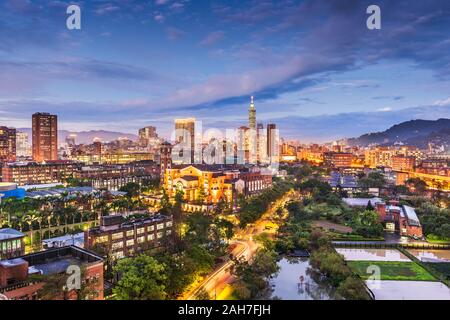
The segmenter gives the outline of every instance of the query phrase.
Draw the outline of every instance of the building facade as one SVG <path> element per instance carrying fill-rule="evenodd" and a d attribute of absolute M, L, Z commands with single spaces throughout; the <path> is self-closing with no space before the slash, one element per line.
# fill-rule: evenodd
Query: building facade
<path fill-rule="evenodd" d="M 32 115 L 32 152 L 33 160 L 39 162 L 58 159 L 58 137 L 57 116 L 46 113 L 36 113 Z"/>
<path fill-rule="evenodd" d="M 89 229 L 85 231 L 85 248 L 104 253 L 108 252 L 116 259 L 120 259 L 124 257 L 132 256 L 140 252 L 160 247 L 165 239 L 167 240 L 173 231 L 173 223 L 172 218 L 160 215 L 148 216 L 149 217 L 124 221 L 123 216 L 114 216 L 102 217 L 99 227 Z"/>
<path fill-rule="evenodd" d="M 0 261 L 0 293 L 10 300 L 36 300 L 43 299 L 40 292 L 51 275 L 66 274 L 68 266 L 75 266 L 84 270 L 83 277 L 81 281 L 88 289 L 88 297 L 82 297 L 91 300 L 104 300 L 104 282 L 103 278 L 104 270 L 104 263 L 101 257 L 93 253 L 74 246 L 65 247 L 52 249 L 22 256 L 13 259 Z M 65 291 L 61 288 L 48 299 L 57 300 L 75 300 L 78 298 L 75 290 Z M 39 279 L 31 278 L 32 275 L 40 275 Z"/>
<path fill-rule="evenodd" d="M 16 129 L 0 126 L 0 163 L 5 162 L 10 162 L 16 160 Z"/>
<path fill-rule="evenodd" d="M 24 254 L 25 245 L 24 244 L 24 240 L 25 234 L 22 233 L 14 229 L 9 228 L 0 229 L 0 260 L 11 259 L 20 256 Z"/>
<path fill-rule="evenodd" d="M 80 164 L 72 161 L 56 160 L 58 161 L 48 161 L 44 163 L 33 162 L 13 163 L 4 164 L 2 168 L 2 178 L 4 182 L 10 182 L 15 183 L 21 186 L 26 185 L 48 184 L 55 183 L 61 183 L 66 179 L 72 177 L 77 170 L 79 170 Z"/>

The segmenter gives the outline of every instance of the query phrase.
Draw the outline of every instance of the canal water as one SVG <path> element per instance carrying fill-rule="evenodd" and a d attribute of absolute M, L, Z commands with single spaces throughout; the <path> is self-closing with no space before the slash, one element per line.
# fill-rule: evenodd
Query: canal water
<path fill-rule="evenodd" d="M 399 251 L 394 249 L 380 249 L 358 248 L 336 248 L 336 250 L 339 254 L 343 255 L 345 260 L 350 261 L 387 261 L 406 262 L 411 261 L 408 257 Z"/>
<path fill-rule="evenodd" d="M 334 296 L 332 290 L 327 286 L 323 284 L 320 284 L 314 280 L 314 275 L 309 270 L 309 259 L 305 258 L 296 258 L 286 257 L 281 259 L 278 263 L 280 270 L 271 281 L 272 289 L 273 291 L 271 297 L 272 299 L 291 300 L 332 300 Z"/>
<path fill-rule="evenodd" d="M 450 250 L 438 250 L 408 249 L 408 251 L 418 259 L 422 261 L 422 262 L 441 263 L 450 263 Z"/>

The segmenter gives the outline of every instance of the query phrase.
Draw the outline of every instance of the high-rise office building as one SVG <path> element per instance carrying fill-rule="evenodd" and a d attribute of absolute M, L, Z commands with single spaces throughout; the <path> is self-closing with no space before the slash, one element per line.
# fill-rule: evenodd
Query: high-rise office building
<path fill-rule="evenodd" d="M 277 153 L 275 149 L 279 147 L 276 145 L 276 137 L 275 132 L 276 128 L 276 124 L 268 124 L 267 127 L 267 154 L 269 158 L 276 155 Z"/>
<path fill-rule="evenodd" d="M 46 113 L 36 113 L 32 115 L 32 147 L 33 159 L 38 162 L 50 160 L 57 160 L 58 158 L 57 116 Z"/>
<path fill-rule="evenodd" d="M 195 141 L 195 118 L 188 118 L 184 119 L 175 119 L 175 139 L 176 143 L 187 143 L 189 140 L 190 147 L 191 159 L 191 163 L 194 163 Z"/>
<path fill-rule="evenodd" d="M 16 131 L 16 156 L 19 158 L 26 158 L 31 157 L 32 153 L 31 151 L 31 147 L 28 134 L 26 132 L 22 132 L 18 131 L 17 133 Z"/>
<path fill-rule="evenodd" d="M 10 162 L 15 161 L 16 157 L 16 129 L 2 126 L 1 128 L 0 126 L 0 162 Z"/>
<path fill-rule="evenodd" d="M 254 98 L 255 97 L 251 96 L 251 101 L 249 111 L 249 128 L 255 130 L 256 130 L 256 111 L 254 103 Z"/>

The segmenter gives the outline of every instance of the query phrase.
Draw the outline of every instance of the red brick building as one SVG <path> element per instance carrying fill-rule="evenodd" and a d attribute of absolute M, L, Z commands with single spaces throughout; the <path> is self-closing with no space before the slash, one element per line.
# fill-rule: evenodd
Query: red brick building
<path fill-rule="evenodd" d="M 80 268 L 81 272 L 81 277 L 80 281 L 81 285 L 87 286 L 89 291 L 87 299 L 92 300 L 104 300 L 104 282 L 103 278 L 104 268 L 103 258 L 93 253 L 74 246 L 66 246 L 68 247 L 57 248 L 26 255 L 13 259 L 0 261 L 0 293 L 11 300 L 36 300 L 43 299 L 40 291 L 45 285 L 47 279 L 54 275 L 63 274 L 68 271 L 69 266 L 75 266 Z M 73 300 L 77 299 L 77 294 L 75 290 L 70 290 L 66 291 L 62 288 L 49 299 L 54 300 Z"/>

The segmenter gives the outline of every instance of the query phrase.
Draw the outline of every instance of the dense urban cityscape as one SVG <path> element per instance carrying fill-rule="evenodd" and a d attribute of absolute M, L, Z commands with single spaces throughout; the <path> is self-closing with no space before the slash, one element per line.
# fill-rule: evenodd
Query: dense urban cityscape
<path fill-rule="evenodd" d="M 278 271 L 277 256 L 308 257 L 312 270 L 327 277 L 320 290 L 310 289 L 315 277 L 302 275 L 298 285 L 300 294 L 316 299 L 372 299 L 374 294 L 389 295 L 388 289 L 378 292 L 351 274 L 368 277 L 364 266 L 377 262 L 353 261 L 356 248 L 367 247 L 367 255 L 376 261 L 391 256 L 404 262 L 409 271 L 403 275 L 397 262 L 391 266 L 391 260 L 380 263 L 381 279 L 422 280 L 436 281 L 435 296 L 447 299 L 450 230 L 449 209 L 450 173 L 448 145 L 429 145 L 427 149 L 401 144 L 390 146 L 352 146 L 345 140 L 320 145 L 280 140 L 276 124 L 257 123 L 255 102 L 252 96 L 248 113 L 248 125 L 235 128 L 237 141 L 207 136 L 198 142 L 195 118 L 175 119 L 173 143 L 160 138 L 154 126 L 140 128 L 136 142 L 125 138 L 104 142 L 97 138 L 90 144 L 78 144 L 76 134 L 69 134 L 62 143 L 58 138 L 58 116 L 46 113 L 33 113 L 31 145 L 27 134 L 10 127 L 0 127 L 0 152 L 2 164 L 1 201 L 1 294 L 9 299 L 270 299 L 269 277 Z M 82 269 L 83 286 L 72 290 L 54 287 L 56 283 L 65 283 L 70 276 L 65 269 L 74 264 Z M 334 264 L 342 265 L 339 270 L 329 269 Z M 349 260 L 348 267 L 338 254 Z M 197 159 L 196 147 L 202 152 Z"/>
<path fill-rule="evenodd" d="M 275 300 L 450 300 L 450 154 L 449 41 L 446 29 L 450 4 L 431 1 L 429 5 L 405 5 L 380 0 L 378 6 L 361 1 L 239 1 L 231 5 L 220 0 L 202 3 L 184 0 L 74 2 L 7 0 L 0 7 L 0 28 L 5 21 L 5 33 L 0 31 L 0 83 L 0 300 L 100 300 L 253 301 L 251 311 L 242 309 L 233 315 L 264 315 Z M 213 309 L 197 309 L 186 303 L 177 314 L 210 316 Z M 399 16 L 387 14 L 383 23 L 385 8 Z M 401 24 L 412 21 L 410 29 Z"/>

